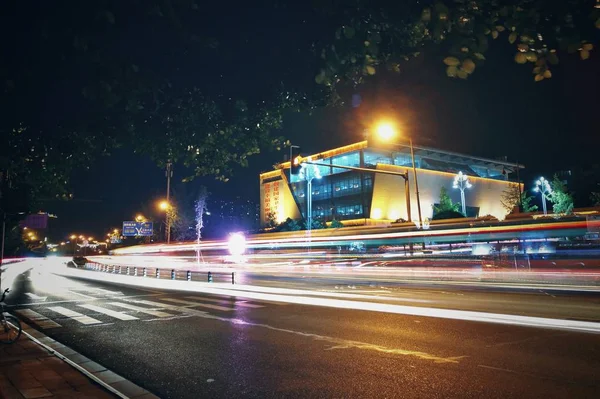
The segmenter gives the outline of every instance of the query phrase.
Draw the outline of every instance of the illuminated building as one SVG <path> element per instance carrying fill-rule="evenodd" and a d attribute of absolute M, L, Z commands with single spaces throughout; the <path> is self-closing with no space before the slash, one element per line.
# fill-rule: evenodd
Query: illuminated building
<path fill-rule="evenodd" d="M 494 160 L 471 156 L 420 146 L 414 146 L 416 172 L 418 177 L 421 211 L 423 220 L 433 218 L 434 206 L 439 200 L 441 187 L 445 187 L 453 202 L 461 202 L 461 192 L 453 188 L 455 176 L 460 172 L 468 177 L 471 185 L 465 193 L 466 212 L 469 217 L 492 215 L 502 220 L 507 213 L 501 203 L 502 193 L 512 184 L 516 184 L 517 171 L 524 166 L 502 160 Z M 356 224 L 367 224 L 380 220 L 395 221 L 399 219 L 409 220 L 406 200 L 404 180 L 402 176 L 342 169 L 331 166 L 318 166 L 322 179 L 312 184 L 312 218 L 327 221 L 335 220 L 346 221 Z M 412 221 L 419 221 L 411 154 L 408 146 L 400 145 L 371 147 L 366 140 L 358 143 L 311 155 L 312 161 L 323 164 L 355 167 L 404 173 L 408 171 Z M 297 175 L 290 175 L 290 162 L 279 163 L 274 170 L 260 174 L 260 225 L 265 226 L 272 222 L 280 223 L 287 218 L 298 219 L 306 216 L 306 183 Z"/>

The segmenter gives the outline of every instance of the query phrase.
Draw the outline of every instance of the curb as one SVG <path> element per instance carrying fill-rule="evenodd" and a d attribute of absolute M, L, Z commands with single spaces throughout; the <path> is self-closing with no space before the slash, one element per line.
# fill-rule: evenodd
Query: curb
<path fill-rule="evenodd" d="M 101 365 L 84 356 L 72 349 L 49 337 L 25 323 L 21 320 L 22 330 L 22 334 L 35 343 L 74 368 L 109 392 L 123 399 L 159 399 L 158 397 L 121 376 L 107 369 Z"/>

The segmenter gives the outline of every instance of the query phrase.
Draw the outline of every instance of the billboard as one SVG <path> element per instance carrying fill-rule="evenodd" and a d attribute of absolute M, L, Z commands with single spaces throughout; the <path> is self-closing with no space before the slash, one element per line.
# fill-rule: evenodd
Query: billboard
<path fill-rule="evenodd" d="M 150 222 L 123 221 L 122 236 L 153 236 L 153 224 L 154 223 Z"/>

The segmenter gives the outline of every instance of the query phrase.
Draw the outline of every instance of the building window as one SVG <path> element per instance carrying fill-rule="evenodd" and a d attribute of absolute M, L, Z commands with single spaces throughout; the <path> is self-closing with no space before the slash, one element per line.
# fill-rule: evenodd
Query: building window
<path fill-rule="evenodd" d="M 353 152 L 346 154 L 342 155 L 331 158 L 331 163 L 336 165 L 354 167 L 360 167 L 360 156 L 359 152 Z M 333 174 L 345 172 L 350 171 L 347 169 L 337 168 L 333 168 L 332 172 Z"/>
<path fill-rule="evenodd" d="M 376 168 L 376 164 L 393 164 L 390 152 L 378 151 L 368 150 L 364 150 L 364 159 L 365 167 L 370 168 Z"/>
<path fill-rule="evenodd" d="M 338 180 L 333 183 L 333 197 L 339 197 L 356 194 L 361 192 L 360 176 L 356 174 L 350 174 L 343 179 Z"/>
<path fill-rule="evenodd" d="M 336 211 L 336 215 L 341 219 L 346 219 L 359 218 L 363 217 L 363 208 L 362 204 L 348 204 L 337 206 Z"/>
<path fill-rule="evenodd" d="M 312 190 L 313 200 L 331 199 L 331 188 L 330 184 L 326 182 L 325 184 L 313 185 Z"/>
<path fill-rule="evenodd" d="M 412 158 L 410 153 L 395 153 L 394 156 L 394 165 L 403 166 L 412 166 Z"/>

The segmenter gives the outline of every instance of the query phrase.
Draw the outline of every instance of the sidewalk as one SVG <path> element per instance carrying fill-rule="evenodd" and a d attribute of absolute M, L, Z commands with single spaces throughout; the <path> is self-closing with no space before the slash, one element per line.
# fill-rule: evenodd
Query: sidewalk
<path fill-rule="evenodd" d="M 97 384 L 68 364 L 22 334 L 18 342 L 10 345 L 0 344 L 0 398 L 12 399 L 35 398 L 111 398 L 117 397 Z"/>

